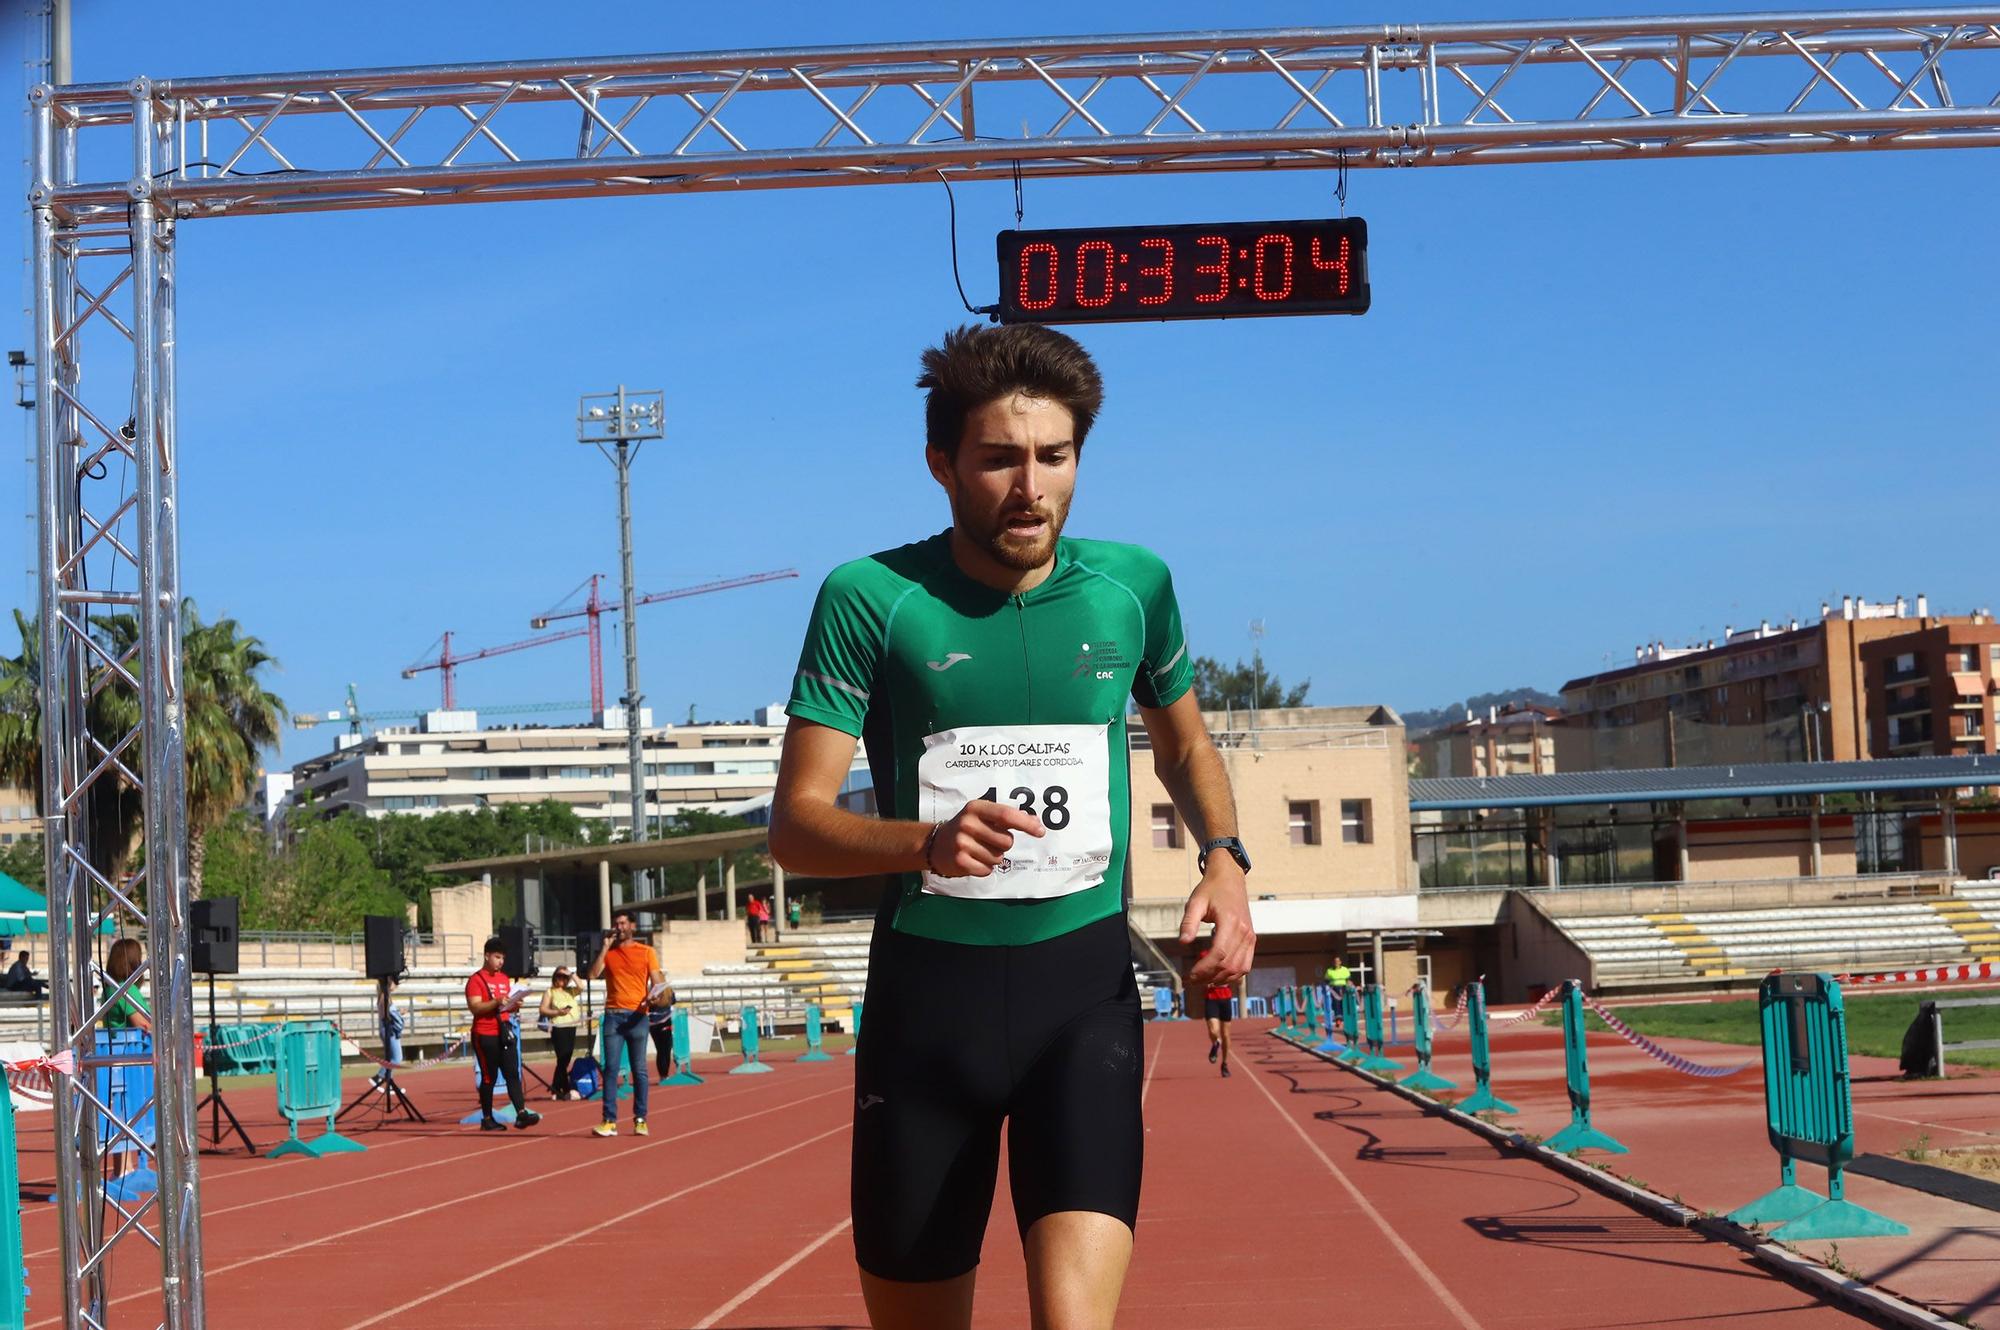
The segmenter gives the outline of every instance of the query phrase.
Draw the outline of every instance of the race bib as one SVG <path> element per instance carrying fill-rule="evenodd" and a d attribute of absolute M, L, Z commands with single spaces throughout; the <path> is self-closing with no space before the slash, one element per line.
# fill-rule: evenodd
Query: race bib
<path fill-rule="evenodd" d="M 929 822 L 945 822 L 974 800 L 995 800 L 1040 817 L 1046 833 L 1042 838 L 1016 831 L 1014 846 L 988 877 L 943 877 L 926 871 L 922 885 L 928 893 L 978 899 L 1033 899 L 1061 897 L 1099 885 L 1108 869 L 1113 843 L 1110 815 L 1107 725 L 1065 724 L 964 727 L 927 736 L 919 768 L 919 818 Z"/>

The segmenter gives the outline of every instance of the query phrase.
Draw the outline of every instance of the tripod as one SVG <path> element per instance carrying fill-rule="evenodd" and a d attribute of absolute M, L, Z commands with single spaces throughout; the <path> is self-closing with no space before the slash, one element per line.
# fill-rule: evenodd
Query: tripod
<path fill-rule="evenodd" d="M 218 1031 L 215 1012 L 215 976 L 211 972 L 207 976 L 207 988 L 210 1042 L 204 1045 L 203 1073 L 210 1079 L 210 1092 L 196 1107 L 197 1120 L 203 1108 L 210 1109 L 210 1128 L 207 1146 L 212 1150 L 222 1149 L 224 1139 L 222 1121 L 226 1117 L 231 1130 L 253 1157 L 257 1155 L 256 1147 L 225 1100 L 216 1069 L 217 1051 L 212 1042 Z"/>
<path fill-rule="evenodd" d="M 428 1120 L 395 1080 L 393 1065 L 385 1061 L 379 1071 L 379 1075 L 336 1115 L 336 1123 L 363 1105 L 372 1105 L 378 1108 L 386 1118 L 392 1118 L 399 1112 L 409 1120 L 422 1123 Z M 390 1042 L 389 999 L 390 978 L 378 977 L 378 1019 L 384 1053 L 388 1051 Z M 381 1097 L 380 1103 L 374 1101 L 378 1092 Z"/>

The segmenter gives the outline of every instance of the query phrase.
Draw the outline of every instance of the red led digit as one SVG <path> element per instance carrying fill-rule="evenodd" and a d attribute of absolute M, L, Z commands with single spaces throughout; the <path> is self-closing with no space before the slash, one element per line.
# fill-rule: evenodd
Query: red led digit
<path fill-rule="evenodd" d="M 1105 241 L 1089 241 L 1078 246 L 1075 288 L 1075 303 L 1084 308 L 1101 308 L 1113 299 L 1115 252 L 1112 243 Z M 1102 254 L 1101 283 L 1096 295 L 1089 294 L 1088 287 L 1092 274 L 1091 255 Z"/>
<path fill-rule="evenodd" d="M 1320 271 L 1331 271 L 1336 273 L 1334 295 L 1348 295 L 1351 281 L 1350 263 L 1351 245 L 1350 237 L 1343 235 L 1339 240 L 1337 257 L 1331 260 L 1322 259 L 1321 238 L 1317 236 L 1312 238 L 1310 256 L 1313 267 Z"/>
<path fill-rule="evenodd" d="M 1018 303 L 1022 309 L 1039 311 L 1050 308 L 1056 303 L 1058 296 L 1059 251 L 1053 243 L 1038 242 L 1022 247 L 1018 261 Z M 1045 255 L 1048 261 L 1047 270 L 1041 277 L 1047 293 L 1042 299 L 1030 298 L 1032 257 Z"/>
<path fill-rule="evenodd" d="M 1195 293 L 1194 300 L 1199 303 L 1212 303 L 1224 300 L 1229 292 L 1229 261 L 1231 249 L 1228 239 L 1223 236 L 1211 235 L 1197 238 L 1196 245 L 1213 246 L 1217 249 L 1216 262 L 1209 264 L 1197 265 L 1194 270 L 1197 274 L 1213 274 L 1218 276 L 1217 288 L 1211 293 Z"/>
<path fill-rule="evenodd" d="M 1253 292 L 1258 299 L 1268 301 L 1284 300 L 1290 296 L 1293 284 L 1293 264 L 1294 246 L 1290 237 L 1279 233 L 1268 233 L 1259 237 L 1254 248 L 1255 262 L 1253 278 Z M 1267 250 L 1274 247 L 1278 249 L 1278 259 L 1274 265 L 1267 257 Z M 1270 270 L 1275 266 L 1277 270 L 1276 284 L 1272 285 Z"/>
<path fill-rule="evenodd" d="M 1156 248 L 1161 252 L 1158 266 L 1143 267 L 1138 271 L 1141 277 L 1158 277 L 1163 282 L 1160 291 L 1152 295 L 1141 295 L 1138 303 L 1143 306 L 1156 306 L 1171 302 L 1174 290 L 1173 267 L 1174 249 L 1171 241 L 1164 238 L 1154 237 L 1140 241 L 1140 249 Z"/>

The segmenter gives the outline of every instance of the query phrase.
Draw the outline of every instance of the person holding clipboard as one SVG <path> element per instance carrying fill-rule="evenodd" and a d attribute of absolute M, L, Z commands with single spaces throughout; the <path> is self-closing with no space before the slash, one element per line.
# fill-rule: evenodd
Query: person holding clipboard
<path fill-rule="evenodd" d="M 480 1130 L 503 1131 L 506 1127 L 494 1118 L 493 1097 L 496 1077 L 504 1077 L 517 1128 L 525 1129 L 540 1121 L 541 1115 L 526 1107 L 518 1069 L 519 1058 L 514 1019 L 530 990 L 524 986 L 516 992 L 505 970 L 506 952 L 500 937 L 495 936 L 484 942 L 484 965 L 468 979 L 465 992 L 467 1006 L 473 1017 L 473 1046 L 479 1070 Z"/>

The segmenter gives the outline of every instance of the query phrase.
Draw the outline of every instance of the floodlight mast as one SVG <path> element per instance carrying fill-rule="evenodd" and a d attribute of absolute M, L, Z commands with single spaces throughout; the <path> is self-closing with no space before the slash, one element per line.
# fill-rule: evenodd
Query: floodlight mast
<path fill-rule="evenodd" d="M 636 640 L 636 592 L 633 568 L 630 491 L 630 469 L 640 443 L 664 436 L 664 394 L 660 390 L 630 394 L 622 383 L 613 394 L 586 395 L 578 401 L 578 442 L 593 444 L 613 462 L 617 479 L 619 515 L 624 659 L 626 682 L 623 704 L 627 736 L 632 840 L 637 843 L 648 839 L 638 654 Z M 633 886 L 637 899 L 646 899 L 648 873 L 635 869 Z"/>
<path fill-rule="evenodd" d="M 77 1054 L 80 1074 L 56 1077 L 56 1164 L 65 1327 L 86 1330 L 106 1324 L 108 1255 L 120 1244 L 158 1247 L 166 1330 L 203 1330 L 192 1082 L 174 418 L 174 236 L 180 219 L 525 199 L 1051 176 L 1454 165 L 2000 146 L 2000 106 L 1987 101 L 2000 48 L 2000 8 L 1986 6 L 1353 27 L 882 45 L 222 77 L 36 88 L 32 94 L 36 432 L 38 457 L 42 751 L 55 1049 Z M 152 1202 L 94 1204 L 98 1170 L 95 1036 L 105 1012 L 94 983 L 93 929 L 104 919 L 146 920 L 154 984 L 159 1193 Z M 121 881 L 119 846 L 92 843 L 85 814 L 92 801 L 138 793 L 144 809 L 144 867 Z M 137 727 L 94 734 L 86 701 L 112 683 L 140 697 Z M 106 611 L 136 613 L 142 631 L 129 649 L 93 636 L 92 617 Z M 752 148 L 729 127 L 742 110 L 773 146 Z M 83 174 L 120 157 L 134 165 L 129 177 Z M 136 494 L 118 490 L 119 459 L 138 471 Z M 115 371 L 81 376 L 86 349 Z M 1007 137 L 1026 113 L 1047 127 Z M 628 725 L 639 694 L 628 666 Z"/>

